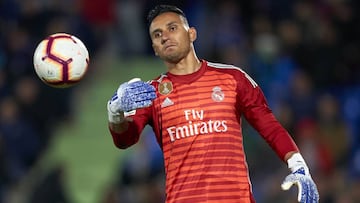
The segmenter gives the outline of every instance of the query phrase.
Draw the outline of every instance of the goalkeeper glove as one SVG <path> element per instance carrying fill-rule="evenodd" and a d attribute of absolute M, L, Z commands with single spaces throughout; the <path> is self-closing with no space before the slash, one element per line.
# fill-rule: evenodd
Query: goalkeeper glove
<path fill-rule="evenodd" d="M 110 122 L 115 123 L 120 123 L 124 121 L 124 112 L 128 112 L 135 109 L 147 107 L 151 105 L 153 100 L 156 98 L 155 88 L 150 84 L 140 80 L 139 78 L 135 78 L 127 82 L 122 83 L 107 104 L 108 114 L 108 118 Z"/>
<path fill-rule="evenodd" d="M 293 184 L 298 185 L 298 199 L 297 197 L 298 202 L 305 203 L 318 203 L 319 201 L 319 195 L 316 184 L 314 182 L 309 172 L 309 170 L 303 158 L 300 153 L 294 153 L 291 158 L 287 160 L 289 169 L 290 169 L 292 173 L 286 177 L 281 186 L 283 190 L 289 190 Z"/>

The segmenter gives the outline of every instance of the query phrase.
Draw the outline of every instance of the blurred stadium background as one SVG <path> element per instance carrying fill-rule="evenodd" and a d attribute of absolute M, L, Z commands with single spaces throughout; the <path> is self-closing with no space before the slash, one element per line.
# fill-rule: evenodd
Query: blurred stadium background
<path fill-rule="evenodd" d="M 263 89 L 271 107 L 282 124 L 287 128 L 298 144 L 310 167 L 321 194 L 321 203 L 360 203 L 360 36 L 359 2 L 355 0 L 266 0 L 241 1 L 231 0 L 165 1 L 125 0 L 0 0 L 0 203 L 153 203 L 163 202 L 163 176 L 161 155 L 153 139 L 151 129 L 146 129 L 139 144 L 125 151 L 116 149 L 107 130 L 106 103 L 120 83 L 136 76 L 148 81 L 165 70 L 164 66 L 152 53 L 145 19 L 148 9 L 159 3 L 170 3 L 181 7 L 187 14 L 190 24 L 198 29 L 198 38 L 195 44 L 199 57 L 214 62 L 234 64 L 248 72 Z M 32 55 L 36 46 L 45 36 L 57 32 L 67 32 L 79 37 L 89 49 L 91 64 L 86 78 L 77 86 L 67 89 L 56 89 L 45 86 L 36 76 L 32 64 Z M 255 196 L 258 202 L 294 202 L 295 190 L 284 192 L 280 190 L 280 183 L 288 172 L 286 167 L 260 138 L 252 128 L 244 123 L 245 145 Z"/>

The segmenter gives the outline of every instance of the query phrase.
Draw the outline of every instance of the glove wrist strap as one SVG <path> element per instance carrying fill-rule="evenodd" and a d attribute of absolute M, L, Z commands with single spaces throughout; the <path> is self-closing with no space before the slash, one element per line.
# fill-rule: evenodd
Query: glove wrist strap
<path fill-rule="evenodd" d="M 294 172 L 298 170 L 299 168 L 304 167 L 306 173 L 310 172 L 307 166 L 305 161 L 300 153 L 294 153 L 287 161 L 288 165 L 288 169 L 289 168 L 291 172 Z"/>
<path fill-rule="evenodd" d="M 108 121 L 115 124 L 121 123 L 125 121 L 123 112 L 119 113 L 113 113 L 110 111 L 108 111 Z"/>
<path fill-rule="evenodd" d="M 124 112 L 119 112 L 115 113 L 111 111 L 109 101 L 107 105 L 108 115 L 108 121 L 112 123 L 119 124 L 117 123 L 121 123 L 125 121 Z"/>

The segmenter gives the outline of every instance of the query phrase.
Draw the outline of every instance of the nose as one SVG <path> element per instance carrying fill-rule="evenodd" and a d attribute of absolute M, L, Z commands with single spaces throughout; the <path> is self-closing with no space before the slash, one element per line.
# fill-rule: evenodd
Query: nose
<path fill-rule="evenodd" d="M 169 33 L 166 31 L 165 30 L 162 34 L 161 39 L 161 44 L 165 44 L 169 39 Z"/>

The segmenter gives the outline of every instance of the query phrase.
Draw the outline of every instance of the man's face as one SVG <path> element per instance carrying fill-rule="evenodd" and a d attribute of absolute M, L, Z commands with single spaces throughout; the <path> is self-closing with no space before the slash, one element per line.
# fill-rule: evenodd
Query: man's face
<path fill-rule="evenodd" d="M 156 55 L 165 61 L 171 63 L 176 63 L 185 57 L 191 50 L 192 43 L 196 37 L 196 33 L 194 28 L 189 28 L 188 24 L 186 23 L 184 18 L 177 14 L 172 12 L 166 12 L 156 17 L 152 22 L 149 28 L 150 36 L 152 41 L 152 45 Z"/>

